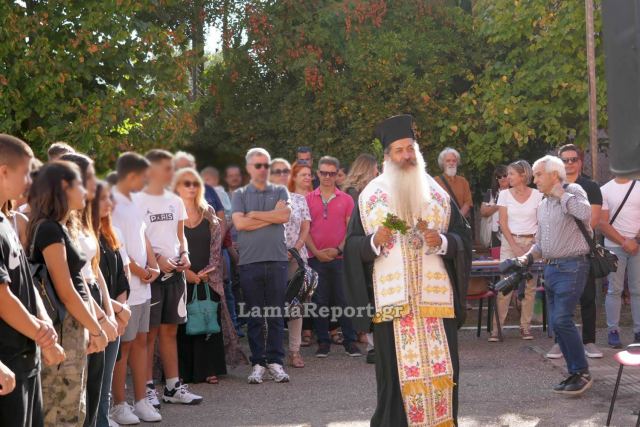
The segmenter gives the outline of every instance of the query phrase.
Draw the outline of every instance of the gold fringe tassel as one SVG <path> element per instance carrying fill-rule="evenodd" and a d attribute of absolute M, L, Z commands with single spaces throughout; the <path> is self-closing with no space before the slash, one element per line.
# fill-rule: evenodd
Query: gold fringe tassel
<path fill-rule="evenodd" d="M 452 389 L 453 388 L 455 384 L 450 376 L 439 376 L 441 377 L 436 377 L 431 380 L 432 382 L 433 387 L 438 390 Z"/>
<path fill-rule="evenodd" d="M 453 421 L 454 420 L 449 420 L 442 422 L 432 427 L 454 427 L 455 425 Z"/>
<path fill-rule="evenodd" d="M 451 318 L 455 317 L 455 312 L 453 307 L 435 307 L 419 306 L 420 317 L 424 318 L 426 317 L 447 318 Z"/>
<path fill-rule="evenodd" d="M 414 381 L 408 382 L 402 385 L 402 395 L 405 396 L 421 394 L 429 394 L 429 390 L 427 386 L 424 381 L 420 380 L 416 380 Z"/>
<path fill-rule="evenodd" d="M 385 322 L 408 315 L 410 311 L 410 306 L 407 304 L 396 306 L 386 307 L 377 312 L 372 319 L 373 324 Z M 437 307 L 419 306 L 419 313 L 421 318 L 433 317 L 438 318 L 451 318 L 455 317 L 455 311 L 453 307 Z"/>

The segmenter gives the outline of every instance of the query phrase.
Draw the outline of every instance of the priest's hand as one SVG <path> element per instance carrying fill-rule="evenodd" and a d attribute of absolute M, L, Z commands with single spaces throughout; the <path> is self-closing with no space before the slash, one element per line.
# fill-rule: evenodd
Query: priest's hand
<path fill-rule="evenodd" d="M 373 242 L 375 246 L 379 248 L 387 245 L 392 239 L 393 232 L 389 229 L 381 225 L 376 232 L 373 238 Z"/>
<path fill-rule="evenodd" d="M 437 248 L 441 246 L 442 244 L 442 239 L 440 235 L 439 231 L 432 229 L 427 228 L 423 233 L 424 239 L 425 239 L 425 243 L 430 247 Z"/>

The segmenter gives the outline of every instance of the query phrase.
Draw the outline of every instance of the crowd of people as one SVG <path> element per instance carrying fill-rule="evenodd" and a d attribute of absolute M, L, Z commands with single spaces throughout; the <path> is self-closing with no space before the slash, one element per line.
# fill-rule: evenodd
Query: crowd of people
<path fill-rule="evenodd" d="M 0 418 L 8 425 L 63 425 L 110 426 L 162 421 L 161 404 L 197 405 L 203 401 L 186 384 L 204 382 L 216 385 L 229 366 L 251 365 L 248 383 L 259 384 L 268 378 L 280 383 L 291 381 L 285 367 L 305 368 L 300 348 L 317 342 L 315 357 L 326 358 L 337 344 L 351 357 L 364 356 L 359 344 L 366 345 L 367 363 L 376 363 L 376 348 L 370 325 L 345 315 L 350 302 L 344 288 L 349 267 L 343 255 L 361 193 L 380 173 L 376 157 L 362 153 L 349 168 L 332 156 L 321 157 L 315 166 L 311 149 L 300 146 L 292 163 L 257 147 L 246 152 L 245 165 L 229 165 L 222 175 L 215 167 L 198 168 L 193 154 L 153 149 L 143 155 L 131 152 L 120 154 L 113 172 L 98 180 L 92 158 L 61 142 L 50 145 L 46 164 L 36 159 L 27 143 L 8 135 L 0 135 L 0 392 Z M 556 155 L 533 167 L 524 159 L 496 168 L 479 212 L 491 228 L 491 246 L 495 257 L 562 259 L 555 274 L 561 275 L 568 255 L 548 241 L 553 224 L 541 222 L 541 209 L 548 209 L 548 217 L 570 213 L 605 235 L 605 245 L 619 257 L 619 269 L 609 276 L 605 307 L 610 347 L 621 347 L 619 322 L 625 282 L 629 289 L 636 342 L 640 342 L 640 185 L 618 176 L 601 187 L 582 174 L 583 153 L 576 145 L 564 145 Z M 603 357 L 596 344 L 596 285 L 587 263 L 588 246 L 576 232 L 569 239 L 575 269 L 585 276 L 584 290 L 579 292 L 583 327 L 581 340 L 570 314 L 550 319 L 557 340 L 546 356 L 553 358 L 566 357 L 571 377 L 563 387 L 576 391 L 591 381 L 585 357 Z M 318 283 L 311 301 L 319 308 L 343 308 L 335 322 L 328 316 L 268 315 L 269 308 L 286 306 L 287 284 L 299 268 L 298 258 L 318 274 Z M 468 181 L 457 173 L 462 158 L 457 150 L 447 147 L 437 159 L 443 174 L 434 177 L 466 219 L 473 214 L 472 194 Z M 188 312 L 195 301 L 208 301 L 215 309 L 214 328 L 198 334 L 191 333 Z M 528 280 L 521 304 L 520 338 L 532 340 L 531 325 L 538 278 Z M 499 325 L 504 325 L 513 295 L 498 295 Z M 545 185 L 542 168 L 566 184 L 561 195 L 555 182 Z M 247 337 L 251 355 L 244 354 L 239 339 Z M 496 323 L 488 341 L 499 342 Z M 132 390 L 128 395 L 124 387 L 130 371 Z M 285 351 L 285 324 L 289 348 Z M 570 307 L 571 301 L 554 302 Z M 574 202 L 584 195 L 584 203 Z"/>

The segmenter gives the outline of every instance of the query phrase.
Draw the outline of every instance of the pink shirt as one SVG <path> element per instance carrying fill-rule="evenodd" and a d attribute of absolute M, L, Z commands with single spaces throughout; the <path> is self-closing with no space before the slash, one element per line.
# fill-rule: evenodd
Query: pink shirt
<path fill-rule="evenodd" d="M 336 188 L 334 197 L 330 199 L 326 207 L 322 199 L 320 188 L 318 188 L 307 195 L 306 198 L 311 217 L 310 234 L 317 249 L 337 248 L 345 238 L 347 226 L 347 220 L 351 215 L 354 208 L 354 203 L 352 197 Z M 312 257 L 311 252 L 308 256 Z"/>

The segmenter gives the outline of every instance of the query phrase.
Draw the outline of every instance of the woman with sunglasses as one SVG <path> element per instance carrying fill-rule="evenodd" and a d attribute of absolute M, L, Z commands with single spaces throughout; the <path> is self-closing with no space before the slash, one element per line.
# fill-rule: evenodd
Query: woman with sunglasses
<path fill-rule="evenodd" d="M 308 256 L 304 242 L 308 234 L 310 223 L 310 215 L 305 197 L 294 192 L 296 184 L 293 177 L 299 175 L 302 169 L 309 172 L 309 186 L 311 181 L 310 175 L 311 171 L 307 165 L 297 164 L 291 169 L 289 162 L 283 159 L 274 159 L 271 164 L 270 175 L 270 181 L 275 184 L 286 186 L 290 192 L 290 201 L 291 211 L 290 220 L 285 225 L 285 236 L 287 249 L 295 248 L 306 264 Z M 288 362 L 289 366 L 302 369 L 305 365 L 300 350 L 302 335 L 303 317 L 287 318 L 289 341 L 289 349 Z M 288 280 L 294 275 L 298 268 L 297 261 L 289 255 Z"/>
<path fill-rule="evenodd" d="M 246 361 L 246 357 L 240 348 L 238 338 L 226 304 L 222 273 L 222 232 L 221 225 L 212 207 L 207 204 L 204 198 L 204 183 L 196 170 L 191 168 L 182 168 L 175 173 L 172 189 L 183 201 L 188 215 L 184 229 L 185 235 L 191 255 L 191 267 L 186 271 L 187 291 L 187 302 L 191 301 L 196 291 L 197 298 L 201 300 L 206 298 L 205 286 L 209 286 L 211 299 L 219 303 L 218 322 L 221 328 L 221 333 L 206 335 L 186 335 L 186 325 L 179 325 L 177 339 L 180 376 L 184 383 L 195 383 L 206 382 L 210 384 L 218 384 L 218 375 L 223 375 L 227 373 L 226 365 L 235 366 Z"/>
<path fill-rule="evenodd" d="M 528 251 L 535 241 L 535 235 L 538 229 L 537 216 L 537 209 L 543 197 L 542 192 L 529 187 L 533 176 L 532 168 L 524 159 L 509 164 L 508 169 L 508 178 L 511 188 L 500 192 L 497 202 L 499 209 L 499 220 L 502 237 L 500 260 L 523 256 Z M 535 300 L 537 278 L 535 276 L 526 283 L 524 299 L 522 300 L 520 314 L 520 332 L 522 340 L 530 340 L 534 338 L 530 331 L 530 326 Z M 498 293 L 497 300 L 497 308 L 501 326 L 505 322 L 513 292 L 506 294 Z M 494 320 L 494 327 L 489 342 L 498 342 L 498 331 Z"/>
<path fill-rule="evenodd" d="M 499 228 L 499 208 L 496 203 L 500 192 L 509 188 L 508 169 L 506 165 L 497 165 L 494 171 L 491 188 L 485 193 L 480 210 L 481 216 L 485 218 L 491 217 L 491 225 L 492 229 L 491 238 L 491 243 L 492 255 L 495 259 L 499 257 L 499 248 L 501 244 L 500 238 L 501 234 Z"/>

